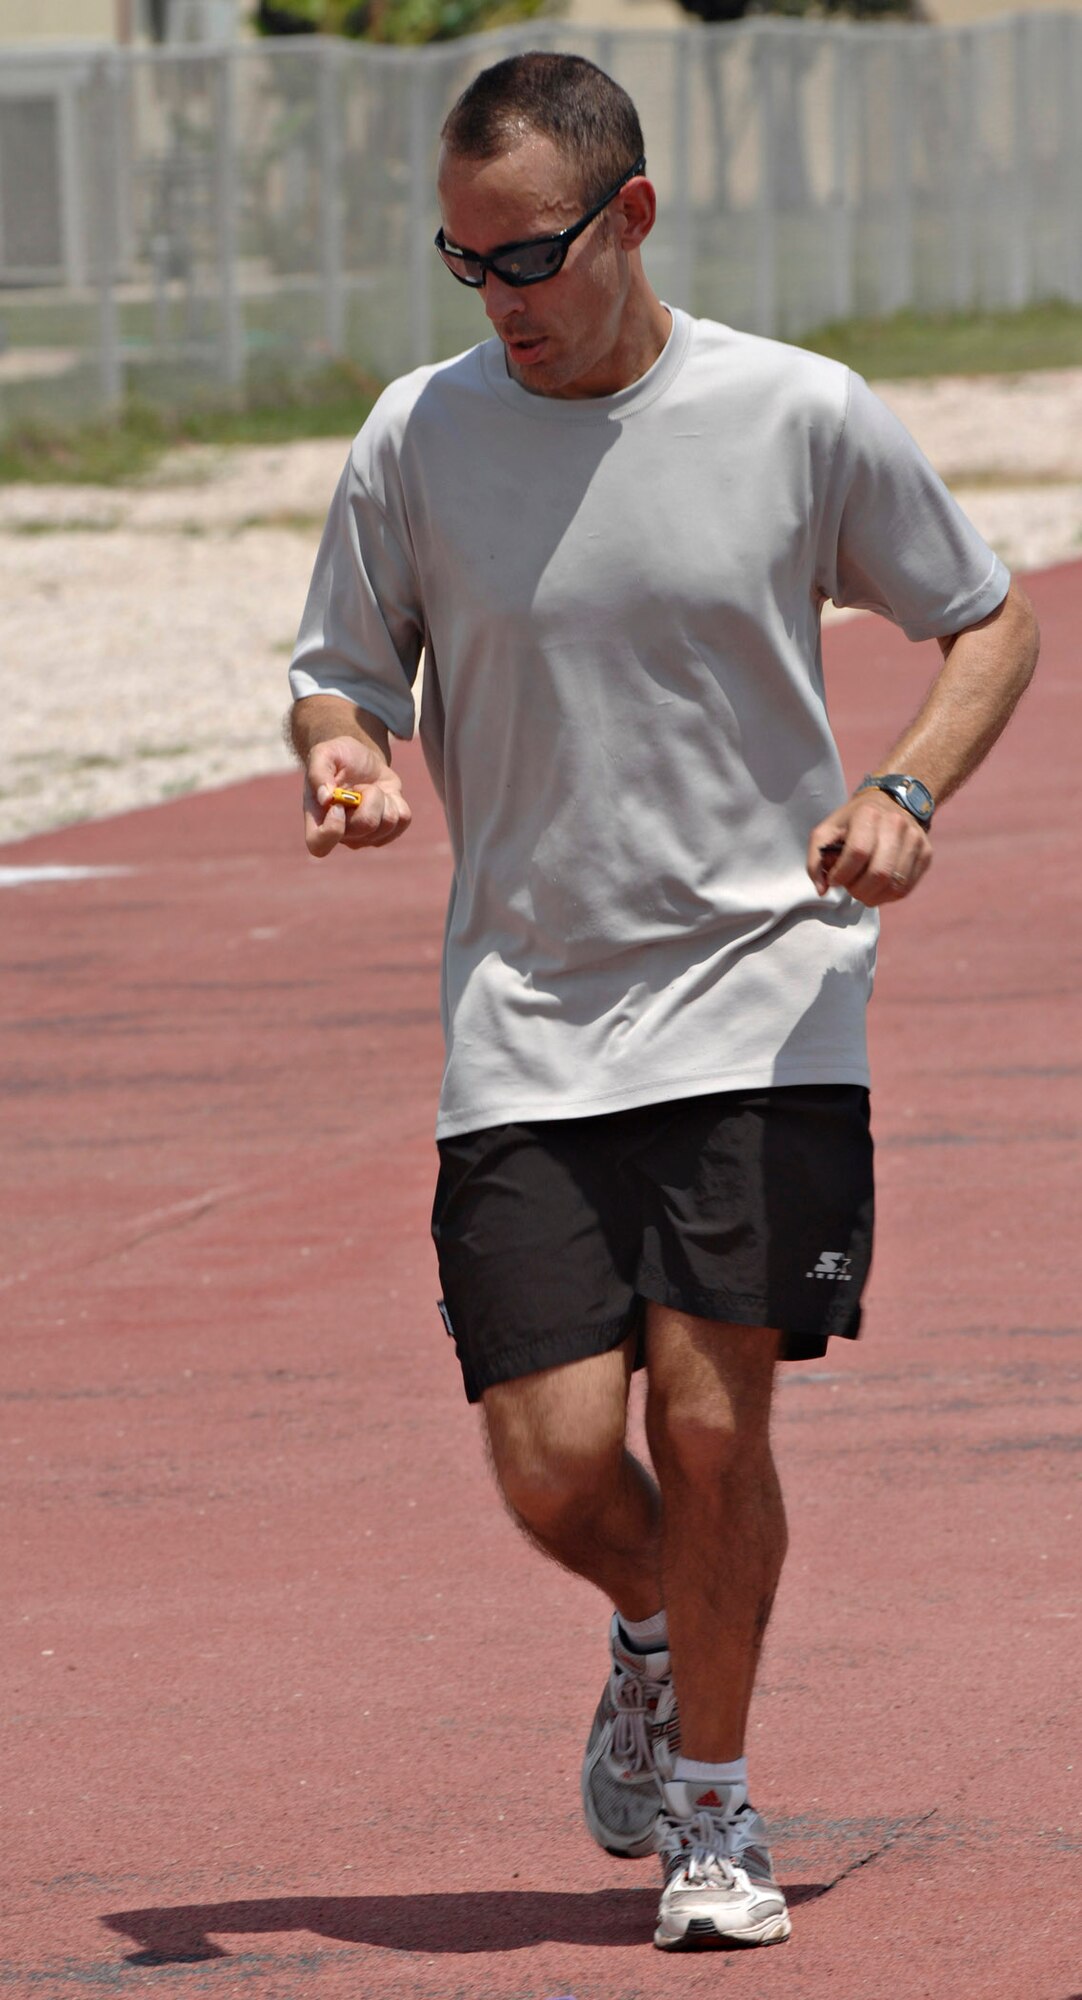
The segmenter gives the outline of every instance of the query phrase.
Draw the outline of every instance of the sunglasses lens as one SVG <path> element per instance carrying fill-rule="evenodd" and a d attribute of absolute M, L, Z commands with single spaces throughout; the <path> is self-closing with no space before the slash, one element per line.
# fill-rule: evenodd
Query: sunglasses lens
<path fill-rule="evenodd" d="M 442 260 L 454 276 L 462 283 L 476 287 L 483 283 L 484 271 L 476 259 L 465 256 L 444 245 L 441 233 L 435 243 Z"/>
<path fill-rule="evenodd" d="M 498 278 L 512 286 L 521 285 L 553 276 L 560 270 L 565 259 L 567 247 L 564 243 L 551 241 L 518 246 L 491 266 Z"/>

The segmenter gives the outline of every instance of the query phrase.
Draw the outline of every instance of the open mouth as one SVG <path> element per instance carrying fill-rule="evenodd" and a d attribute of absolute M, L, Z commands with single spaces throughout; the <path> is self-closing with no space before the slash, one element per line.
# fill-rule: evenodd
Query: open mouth
<path fill-rule="evenodd" d="M 529 363 L 539 359 L 547 344 L 546 337 L 538 336 L 530 339 L 516 338 L 506 340 L 505 344 L 509 355 L 517 363 Z"/>

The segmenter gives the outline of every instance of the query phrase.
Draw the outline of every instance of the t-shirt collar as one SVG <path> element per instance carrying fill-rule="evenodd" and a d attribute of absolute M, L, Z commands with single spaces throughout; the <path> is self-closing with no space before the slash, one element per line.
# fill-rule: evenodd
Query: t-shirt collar
<path fill-rule="evenodd" d="M 690 342 L 692 321 L 681 309 L 668 307 L 672 321 L 665 345 L 652 366 L 636 382 L 610 396 L 591 398 L 544 397 L 525 390 L 508 375 L 503 344 L 496 335 L 481 345 L 478 351 L 485 382 L 504 402 L 524 415 L 547 422 L 594 424 L 620 420 L 654 402 L 667 389 L 683 365 Z"/>

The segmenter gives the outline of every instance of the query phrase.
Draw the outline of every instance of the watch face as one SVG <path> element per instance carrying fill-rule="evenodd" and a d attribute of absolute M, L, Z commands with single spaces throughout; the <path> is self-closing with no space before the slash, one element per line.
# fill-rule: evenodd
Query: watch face
<path fill-rule="evenodd" d="M 923 827 L 931 823 L 935 807 L 935 802 L 932 794 L 922 782 L 908 774 L 892 773 L 867 775 L 858 790 L 868 787 L 874 787 L 886 793 L 913 816 Z"/>

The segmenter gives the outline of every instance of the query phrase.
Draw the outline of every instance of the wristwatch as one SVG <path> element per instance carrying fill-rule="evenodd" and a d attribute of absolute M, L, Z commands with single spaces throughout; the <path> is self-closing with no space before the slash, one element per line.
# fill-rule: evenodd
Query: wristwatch
<path fill-rule="evenodd" d="M 889 795 L 913 817 L 926 830 L 930 828 L 935 808 L 935 802 L 928 788 L 918 779 L 908 774 L 889 773 L 885 774 L 866 774 L 857 788 L 857 792 L 870 788 L 878 789 Z"/>

